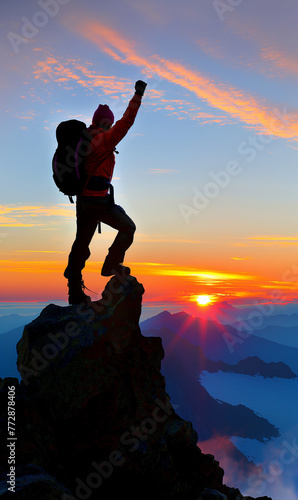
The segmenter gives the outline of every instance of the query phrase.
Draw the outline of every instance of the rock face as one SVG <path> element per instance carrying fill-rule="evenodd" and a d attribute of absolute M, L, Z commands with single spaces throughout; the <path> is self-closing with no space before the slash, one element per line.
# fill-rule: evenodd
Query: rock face
<path fill-rule="evenodd" d="M 7 490 L 7 475 L 9 471 L 7 444 L 7 405 L 8 391 L 15 386 L 16 441 L 15 460 L 16 464 L 15 477 L 11 479 L 15 500 L 61 499 L 66 500 L 108 499 L 128 495 L 130 499 L 182 500 L 217 499 L 239 500 L 243 498 L 238 490 L 223 485 L 223 471 L 212 455 L 204 455 L 197 446 L 197 435 L 190 422 L 183 421 L 176 413 L 166 392 L 165 380 L 159 371 L 164 354 L 160 338 L 147 338 L 142 336 L 139 326 L 143 288 L 134 277 L 129 276 L 124 279 L 113 277 L 108 283 L 100 301 L 88 305 L 61 307 L 50 305 L 43 310 L 39 317 L 26 326 L 17 347 L 18 355 L 17 367 L 22 377 L 21 385 L 16 378 L 0 380 L 0 474 L 0 496 L 7 497 L 12 493 Z"/>
<path fill-rule="evenodd" d="M 207 371 L 211 372 L 215 372 L 220 370 L 224 372 L 233 373 L 245 374 L 254 376 L 257 375 L 263 376 L 265 378 L 272 378 L 276 377 L 283 378 L 296 378 L 297 376 L 285 363 L 281 362 L 275 362 L 267 363 L 262 360 L 256 356 L 252 356 L 239 361 L 236 365 L 230 365 L 220 361 L 219 362 L 211 361 L 207 364 Z"/>

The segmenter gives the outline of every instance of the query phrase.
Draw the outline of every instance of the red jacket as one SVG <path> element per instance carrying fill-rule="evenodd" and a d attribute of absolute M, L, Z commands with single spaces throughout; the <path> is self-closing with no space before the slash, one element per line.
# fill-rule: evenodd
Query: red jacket
<path fill-rule="evenodd" d="M 92 135 L 91 147 L 91 151 L 86 158 L 85 163 L 87 174 L 93 177 L 106 177 L 110 182 L 112 179 L 115 162 L 115 155 L 113 151 L 117 144 L 121 141 L 133 124 L 139 108 L 141 104 L 141 96 L 136 93 L 131 100 L 122 118 L 115 123 L 109 130 L 104 130 L 93 123 L 88 129 L 88 132 Z M 85 188 L 82 193 L 83 196 L 105 196 L 108 191 L 95 191 Z M 102 163 L 102 160 L 109 152 L 111 153 Z M 99 167 L 95 167 L 98 163 Z"/>

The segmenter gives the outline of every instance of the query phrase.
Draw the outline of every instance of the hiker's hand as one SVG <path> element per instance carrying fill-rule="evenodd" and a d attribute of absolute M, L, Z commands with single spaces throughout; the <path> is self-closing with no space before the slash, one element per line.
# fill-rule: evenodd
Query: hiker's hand
<path fill-rule="evenodd" d="M 135 90 L 137 95 L 143 96 L 147 85 L 148 84 L 143 81 L 139 80 L 135 83 Z"/>

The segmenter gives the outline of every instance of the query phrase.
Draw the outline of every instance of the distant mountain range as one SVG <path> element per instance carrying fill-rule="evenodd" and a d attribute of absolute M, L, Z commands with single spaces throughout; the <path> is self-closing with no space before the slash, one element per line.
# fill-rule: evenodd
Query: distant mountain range
<path fill-rule="evenodd" d="M 267 363 L 281 362 L 287 365 L 294 374 L 298 373 L 298 329 L 295 325 L 298 315 L 288 315 L 278 314 L 274 316 L 264 318 L 264 323 L 271 321 L 279 324 L 279 326 L 267 326 L 261 329 L 257 329 L 250 335 L 237 330 L 237 326 L 228 324 L 223 325 L 215 321 L 200 317 L 193 317 L 184 312 L 174 314 L 164 311 L 156 316 L 143 321 L 141 325 L 143 331 L 150 329 L 158 330 L 165 327 L 191 343 L 191 344 L 201 346 L 206 357 L 211 360 L 225 363 L 229 365 L 235 365 L 244 359 L 257 356 L 261 360 Z M 22 334 L 24 326 L 32 321 L 37 316 L 24 316 L 16 314 L 0 316 L 0 377 L 8 376 L 19 376 L 15 366 L 16 360 L 16 344 Z M 234 314 L 234 320 L 240 311 L 226 302 L 221 302 L 217 309 L 226 320 L 231 319 Z M 273 371 L 278 368 L 274 366 Z"/>
<path fill-rule="evenodd" d="M 171 403 L 178 406 L 178 412 L 183 418 L 192 422 L 199 436 L 199 441 L 205 441 L 216 435 L 228 437 L 237 436 L 267 442 L 279 436 L 279 430 L 267 420 L 242 404 L 235 406 L 222 401 L 215 400 L 199 382 L 200 373 L 205 370 L 210 372 L 219 371 L 247 374 L 253 376 L 293 378 L 298 371 L 298 349 L 287 347 L 270 340 L 260 338 L 255 335 L 244 335 L 231 325 L 223 325 L 215 321 L 191 316 L 183 312 L 173 314 L 166 311 L 144 321 L 140 324 L 143 335 L 148 336 L 161 337 L 166 357 L 162 361 L 161 370 L 165 377 L 167 390 L 171 395 Z M 15 315 L 0 318 L 0 330 L 6 325 L 22 324 L 0 335 L 0 377 L 19 377 L 16 367 L 16 345 L 23 332 L 24 324 L 28 324 L 32 318 Z M 249 470 L 251 464 L 241 452 L 231 443 L 230 451 L 232 458 L 242 463 L 243 468 Z M 225 304 L 222 309 L 233 310 Z"/>
<path fill-rule="evenodd" d="M 256 330 L 264 329 L 264 328 L 273 326 L 274 327 L 280 327 L 284 328 L 293 327 L 298 327 L 298 314 L 293 314 L 289 315 L 283 314 L 275 314 L 269 315 L 262 314 L 260 309 L 259 311 L 255 309 L 256 310 L 249 310 L 244 312 L 246 313 L 241 316 L 245 321 L 251 317 L 251 326 Z M 258 317 L 263 319 L 258 321 Z M 234 322 L 229 322 L 232 326 Z"/>
<path fill-rule="evenodd" d="M 267 363 L 261 360 L 256 356 L 252 356 L 239 361 L 236 365 L 230 365 L 221 361 L 216 362 L 208 360 L 205 370 L 211 373 L 219 371 L 230 373 L 235 373 L 248 375 L 253 376 L 259 375 L 265 378 L 296 378 L 297 376 L 285 363 L 281 362 L 275 362 Z"/>
<path fill-rule="evenodd" d="M 157 330 L 166 328 L 176 334 L 176 338 L 182 338 L 190 343 L 194 346 L 200 346 L 208 359 L 215 361 L 222 361 L 226 363 L 234 365 L 246 358 L 255 356 L 267 363 L 278 362 L 282 362 L 289 366 L 294 373 L 298 373 L 298 349 L 286 346 L 271 340 L 261 338 L 255 334 L 248 334 L 237 329 L 230 325 L 223 325 L 206 319 L 194 317 L 184 312 L 174 314 L 164 311 L 156 316 L 148 319 L 141 323 L 141 327 L 143 332 L 147 330 Z"/>
<path fill-rule="evenodd" d="M 23 316 L 25 315 L 13 314 L 9 314 L 11 315 L 6 315 L 0 316 L 0 334 L 2 334 L 21 326 L 23 326 L 31 322 L 36 316 L 37 315 Z"/>
<path fill-rule="evenodd" d="M 281 326 L 267 326 L 267 327 L 259 329 L 254 330 L 254 335 L 260 338 L 271 341 L 281 344 L 285 346 L 292 347 L 298 349 L 298 326 L 289 326 L 285 327 Z"/>
<path fill-rule="evenodd" d="M 178 336 L 168 329 L 164 327 L 158 330 L 142 330 L 143 336 L 161 336 L 166 357 L 162 361 L 161 370 L 165 377 L 167 390 L 171 393 L 172 403 L 180 406 L 178 410 L 183 417 L 192 422 L 199 435 L 199 440 L 203 441 L 212 437 L 215 432 L 219 435 L 249 437 L 263 442 L 279 435 L 278 430 L 265 419 L 257 415 L 250 409 L 242 405 L 234 406 L 230 404 L 214 400 L 202 385 L 198 382 L 201 371 L 208 369 L 210 363 L 199 346 L 195 346 Z M 213 371 L 214 366 L 210 369 Z"/>
<path fill-rule="evenodd" d="M 215 436 L 229 439 L 233 436 L 255 439 L 263 443 L 269 442 L 279 436 L 279 430 L 267 420 L 242 404 L 234 405 L 214 399 L 200 383 L 200 373 L 204 371 L 212 372 L 219 371 L 245 374 L 253 376 L 294 378 L 298 372 L 298 349 L 292 349 L 270 341 L 264 340 L 254 336 L 244 339 L 242 344 L 235 343 L 234 352 L 230 352 L 224 339 L 225 334 L 231 337 L 240 335 L 236 329 L 228 325 L 224 326 L 202 318 L 195 318 L 183 312 L 174 314 L 166 311 L 142 322 L 140 326 L 143 336 L 161 337 L 165 353 L 161 366 L 161 370 L 165 377 L 166 387 L 171 395 L 172 404 L 178 405 L 178 411 L 184 419 L 191 421 L 198 433 L 200 443 L 209 440 Z M 230 445 L 226 451 L 229 460 L 236 460 L 245 476 L 251 474 L 251 462 L 229 441 Z M 292 370 L 287 364 L 288 360 L 292 364 Z"/>
<path fill-rule="evenodd" d="M 16 343 L 20 340 L 25 325 L 30 323 L 37 315 L 26 316 L 15 314 L 0 316 L 0 378 L 11 377 L 21 378 L 16 367 L 17 354 L 16 349 Z"/>
<path fill-rule="evenodd" d="M 218 302 L 205 308 L 198 309 L 197 316 L 203 319 L 207 319 L 224 324 L 228 324 L 232 325 L 238 323 L 242 320 L 247 322 L 256 330 L 270 326 L 276 326 L 287 327 L 298 326 L 298 304 L 293 303 L 284 305 L 280 304 L 274 304 L 270 303 L 266 304 L 257 304 L 248 306 L 236 307 L 223 300 L 222 302 Z"/>
<path fill-rule="evenodd" d="M 20 375 L 18 371 L 16 366 L 17 356 L 16 345 L 22 336 L 22 334 L 25 326 L 21 326 L 0 335 L 0 378 L 11 377 L 15 377 L 20 379 Z"/>

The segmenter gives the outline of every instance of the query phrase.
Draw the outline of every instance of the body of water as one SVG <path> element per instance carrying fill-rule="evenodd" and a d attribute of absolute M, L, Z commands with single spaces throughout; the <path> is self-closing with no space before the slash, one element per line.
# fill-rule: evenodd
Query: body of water
<path fill-rule="evenodd" d="M 275 500 L 297 500 L 298 496 L 298 378 L 293 379 L 271 378 L 219 372 L 215 373 L 203 372 L 199 381 L 213 398 L 234 405 L 242 404 L 253 410 L 256 414 L 266 419 L 272 424 L 279 429 L 280 436 L 268 442 L 263 443 L 255 439 L 246 439 L 235 436 L 230 439 L 238 449 L 257 465 L 261 465 L 264 471 L 259 474 L 253 474 L 245 479 L 241 478 L 241 484 L 235 484 L 243 494 L 256 497 L 265 495 L 270 496 Z M 233 476 L 233 471 L 229 471 L 229 477 Z"/>

